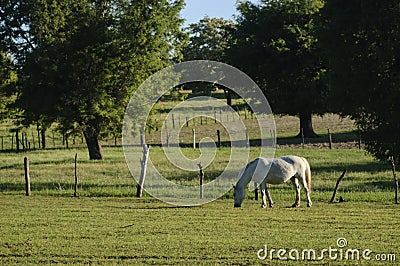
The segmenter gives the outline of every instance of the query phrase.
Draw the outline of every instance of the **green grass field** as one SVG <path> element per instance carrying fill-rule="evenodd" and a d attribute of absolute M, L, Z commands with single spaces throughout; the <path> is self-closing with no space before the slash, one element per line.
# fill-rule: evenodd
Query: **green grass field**
<path fill-rule="evenodd" d="M 0 155 L 0 265 L 78 264 L 111 265 L 288 265 L 397 265 L 400 260 L 398 221 L 400 217 L 399 206 L 394 204 L 394 183 L 389 164 L 375 160 L 363 150 L 357 149 L 357 136 L 352 120 L 334 115 L 314 116 L 314 127 L 320 138 L 306 140 L 305 149 L 301 148 L 300 140 L 292 138 L 298 133 L 298 118 L 284 116 L 276 116 L 278 143 L 276 156 L 291 154 L 306 157 L 312 167 L 312 208 L 307 208 L 302 194 L 302 206 L 296 209 L 288 208 L 293 202 L 295 194 L 290 184 L 270 187 L 270 191 L 275 204 L 274 209 L 260 209 L 260 201 L 254 201 L 254 193 L 248 192 L 242 208 L 234 209 L 232 191 L 211 203 L 196 207 L 178 207 L 166 204 L 145 193 L 141 199 L 135 198 L 136 184 L 127 167 L 122 148 L 105 141 L 104 161 L 90 161 L 86 150 L 79 141 L 69 149 L 53 149 L 52 131 L 48 132 L 50 150 L 34 150 L 20 153 L 10 152 L 11 141 L 8 124 L 0 125 L 0 134 L 4 136 L 3 150 Z M 174 182 L 187 185 L 198 185 L 198 172 L 183 171 L 174 166 L 167 160 L 160 147 L 152 146 L 149 156 L 164 177 Z M 199 139 L 206 137 L 216 138 L 216 129 L 220 128 L 222 141 L 229 141 L 222 127 L 210 119 L 201 126 L 201 121 L 191 121 L 190 127 L 183 127 L 180 134 L 180 141 L 190 146 L 192 128 L 196 129 Z M 227 163 L 231 151 L 228 147 L 218 148 L 214 161 L 205 169 L 205 181 L 209 182 L 220 175 Z M 25 197 L 23 157 L 29 157 L 32 195 Z M 347 173 L 339 188 L 338 197 L 342 196 L 346 202 L 333 204 L 329 203 L 337 179 L 345 168 Z M 255 120 L 243 112 L 241 116 L 250 132 L 250 138 L 254 141 L 257 137 Z M 73 197 L 74 173 L 74 155 L 78 154 L 79 197 Z M 145 136 L 148 143 L 160 144 L 159 130 Z M 181 153 L 194 160 L 200 153 L 192 148 L 183 148 Z M 333 133 L 334 149 L 327 149 L 327 128 Z M 281 248 L 280 254 L 287 258 L 298 254 L 298 259 L 286 261 L 278 259 L 278 252 Z M 251 147 L 250 159 L 256 158 L 261 148 Z M 348 244 L 339 249 L 337 242 L 339 238 L 345 238 Z M 33 127 L 25 131 L 33 140 L 36 132 Z M 59 135 L 53 147 L 59 148 L 64 147 Z M 159 106 L 162 110 L 170 108 L 171 103 L 163 103 Z M 348 249 L 354 257 L 360 251 L 360 258 L 346 256 Z M 366 255 L 370 260 L 362 257 L 363 250 L 372 251 Z M 161 111 L 156 119 L 162 120 L 165 113 Z M 316 251 L 314 259 L 309 252 Z"/>
<path fill-rule="evenodd" d="M 105 160 L 97 162 L 89 161 L 86 149 L 35 151 L 24 153 L 0 153 L 0 265 L 23 264 L 102 264 L 217 265 L 283 265 L 289 262 L 277 259 L 276 252 L 272 254 L 273 259 L 260 260 L 256 254 L 267 245 L 269 249 L 294 249 L 300 252 L 299 261 L 289 261 L 294 265 L 316 264 L 339 265 L 377 265 L 396 265 L 400 259 L 398 241 L 400 234 L 398 229 L 399 207 L 393 203 L 394 194 L 392 175 L 389 165 L 375 160 L 363 151 L 356 149 L 316 149 L 278 148 L 275 155 L 294 154 L 306 157 L 311 164 L 313 177 L 313 208 L 307 208 L 304 203 L 297 209 L 286 208 L 294 201 L 294 192 L 290 184 L 274 186 L 269 190 L 276 204 L 273 209 L 261 209 L 251 193 L 247 193 L 247 197 L 242 208 L 234 210 L 232 192 L 214 202 L 198 207 L 177 207 L 163 203 L 146 195 L 140 199 L 135 198 L 136 185 L 127 168 L 121 148 L 104 148 Z M 316 249 L 318 259 L 323 249 L 338 248 L 336 241 L 341 237 L 347 239 L 348 245 L 337 252 L 346 253 L 347 249 L 371 250 L 370 258 L 374 260 L 346 260 L 345 256 L 332 259 L 325 252 L 323 260 L 301 260 L 301 252 L 306 249 Z M 168 179 L 197 183 L 197 173 L 178 173 L 175 169 L 167 167 L 163 173 Z M 30 159 L 32 196 L 24 197 L 23 159 L 26 155 Z M 348 171 L 337 194 L 345 199 L 344 203 L 329 204 L 335 182 L 345 167 Z M 217 156 L 215 164 L 205 171 L 207 180 L 215 178 L 224 164 L 224 156 Z M 78 153 L 79 198 L 73 198 L 74 154 Z M 167 163 L 156 146 L 151 149 L 152 159 L 163 165 Z M 184 153 L 195 157 L 197 151 L 187 148 Z M 390 261 L 376 262 L 377 255 Z M 222 148 L 221 155 L 228 154 L 229 148 Z M 255 147 L 251 153 L 254 158 L 257 152 Z"/>

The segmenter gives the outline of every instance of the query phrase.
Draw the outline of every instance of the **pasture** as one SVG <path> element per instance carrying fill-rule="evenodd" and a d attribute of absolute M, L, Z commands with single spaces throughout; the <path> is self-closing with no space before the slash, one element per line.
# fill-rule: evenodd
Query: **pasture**
<path fill-rule="evenodd" d="M 294 201 L 294 191 L 290 184 L 270 187 L 270 191 L 275 203 L 274 209 L 260 209 L 260 201 L 255 202 L 253 193 L 248 193 L 241 209 L 234 209 L 232 191 L 214 202 L 198 207 L 180 208 L 165 204 L 147 195 L 140 199 L 134 197 L 136 185 L 126 166 L 121 148 L 108 147 L 104 151 L 106 160 L 98 162 L 88 161 L 86 149 L 80 148 L 65 150 L 32 151 L 25 153 L 1 153 L 0 168 L 0 265 L 23 264 L 101 264 L 216 265 L 286 265 L 288 261 L 280 261 L 277 256 L 277 249 L 299 250 L 299 260 L 289 261 L 293 265 L 315 264 L 338 265 L 397 264 L 400 259 L 398 241 L 400 234 L 398 229 L 399 207 L 393 203 L 393 178 L 389 165 L 375 160 L 363 151 L 356 149 L 322 149 L 290 147 L 277 148 L 276 155 L 294 154 L 305 157 L 309 160 L 312 170 L 312 208 L 306 208 L 303 190 L 301 195 L 302 205 L 297 209 L 288 208 Z M 24 196 L 23 156 L 30 158 L 32 197 Z M 177 173 L 175 169 L 166 169 L 162 173 L 172 180 L 197 183 L 197 174 Z M 339 189 L 338 196 L 345 198 L 343 203 L 329 204 L 335 182 L 345 167 L 348 171 Z M 78 156 L 79 198 L 73 198 L 73 159 L 76 152 Z M 372 260 L 346 258 L 346 249 L 372 250 L 368 257 Z M 206 171 L 206 180 L 212 179 L 220 171 L 218 162 Z M 301 260 L 302 250 L 316 250 L 316 260 Z M 163 165 L 163 159 L 160 148 L 153 147 L 151 153 Z M 258 256 L 264 253 L 266 244 L 269 252 L 273 249 L 272 258 L 261 260 Z M 345 238 L 348 244 L 339 250 L 337 243 L 338 238 Z M 187 147 L 184 152 L 189 156 L 196 156 L 196 151 Z M 330 256 L 324 249 L 338 249 Z M 221 148 L 221 154 L 228 153 L 228 148 Z M 252 148 L 252 155 L 256 156 L 257 148 Z M 217 156 L 215 160 L 223 160 L 223 156 Z M 383 262 L 376 261 L 383 258 L 387 260 Z M 323 254 L 322 260 L 317 259 Z"/>

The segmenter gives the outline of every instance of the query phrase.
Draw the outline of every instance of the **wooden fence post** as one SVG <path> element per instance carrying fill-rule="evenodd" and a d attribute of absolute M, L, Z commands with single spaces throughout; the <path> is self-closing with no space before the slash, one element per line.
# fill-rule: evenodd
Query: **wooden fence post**
<path fill-rule="evenodd" d="M 20 144 L 19 141 L 20 143 L 19 136 L 19 132 L 17 129 L 16 134 L 16 148 L 18 153 L 20 149 L 20 145 L 19 147 Z"/>
<path fill-rule="evenodd" d="M 255 190 L 254 189 L 255 200 L 258 201 L 259 199 L 259 190 L 258 183 L 256 182 L 254 182 Z"/>
<path fill-rule="evenodd" d="M 175 128 L 175 121 L 174 114 L 172 114 L 172 126 L 174 130 Z"/>
<path fill-rule="evenodd" d="M 167 132 L 167 146 L 169 149 L 169 135 L 168 130 L 166 130 Z"/>
<path fill-rule="evenodd" d="M 203 199 L 203 195 L 204 189 L 203 191 L 204 175 L 203 168 L 201 163 L 201 161 L 198 165 L 200 173 L 199 174 L 200 190 L 200 199 Z"/>
<path fill-rule="evenodd" d="M 25 180 L 26 185 L 25 183 L 26 196 L 30 196 L 31 192 L 30 186 L 30 182 L 29 165 L 29 161 L 27 157 L 24 157 L 24 164 Z"/>
<path fill-rule="evenodd" d="M 28 134 L 26 133 L 24 134 L 25 138 L 25 148 L 29 150 L 30 148 L 29 147 Z"/>
<path fill-rule="evenodd" d="M 328 129 L 329 146 L 329 149 L 332 149 L 332 136 L 329 128 Z"/>
<path fill-rule="evenodd" d="M 75 154 L 74 163 L 74 197 L 77 197 L 78 195 L 78 185 L 77 168 L 77 154 Z"/>
<path fill-rule="evenodd" d="M 144 183 L 145 181 L 146 172 L 147 168 L 147 164 L 148 160 L 150 147 L 146 145 L 143 145 L 143 157 L 140 161 L 141 165 L 141 169 L 140 178 L 137 187 L 136 197 L 142 197 Z"/>
<path fill-rule="evenodd" d="M 390 161 L 391 161 L 392 171 L 394 177 L 395 187 L 395 204 L 398 204 L 398 196 L 399 186 L 397 177 L 395 167 L 395 163 L 393 157 L 392 157 Z"/>
<path fill-rule="evenodd" d="M 36 149 L 35 138 L 33 131 L 32 133 L 32 137 L 33 145 L 33 149 Z"/>
<path fill-rule="evenodd" d="M 24 134 L 22 131 L 21 135 L 21 139 L 22 147 L 23 151 L 25 151 L 25 143 Z"/>
<path fill-rule="evenodd" d="M 193 139 L 193 149 L 196 149 L 196 132 L 194 128 L 192 129 Z"/>
<path fill-rule="evenodd" d="M 337 181 L 336 185 L 334 189 L 334 190 L 330 203 L 334 203 L 338 188 L 340 183 L 344 177 L 344 176 L 346 173 L 347 169 L 345 169 Z"/>
<path fill-rule="evenodd" d="M 246 148 L 249 148 L 250 147 L 249 136 L 249 134 L 247 128 L 245 132 L 246 144 Z"/>
<path fill-rule="evenodd" d="M 302 147 L 303 148 L 304 148 L 305 142 L 304 134 L 304 130 L 305 129 L 301 128 L 301 137 L 302 145 L 301 143 Z"/>
<path fill-rule="evenodd" d="M 220 148 L 221 146 L 221 141 L 220 134 L 220 130 L 217 130 L 217 140 L 218 138 L 217 147 Z"/>
<path fill-rule="evenodd" d="M 41 149 L 41 145 L 40 134 L 40 130 L 41 129 L 37 128 L 37 132 L 38 144 L 38 149 Z"/>

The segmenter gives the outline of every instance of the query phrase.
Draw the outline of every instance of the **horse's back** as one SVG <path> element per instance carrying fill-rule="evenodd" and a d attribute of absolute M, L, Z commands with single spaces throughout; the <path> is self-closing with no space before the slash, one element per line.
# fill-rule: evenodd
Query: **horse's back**
<path fill-rule="evenodd" d="M 306 170 L 308 162 L 307 161 L 305 158 L 292 155 L 287 155 L 289 156 L 285 156 L 279 157 L 283 160 L 287 162 L 293 166 L 296 170 L 297 174 L 305 173 L 303 172 L 306 171 Z"/>
<path fill-rule="evenodd" d="M 285 182 L 295 175 L 296 172 L 292 165 L 288 162 L 280 158 L 268 159 L 263 158 L 259 158 L 268 169 L 267 172 L 264 168 L 264 176 L 266 171 L 267 173 L 265 177 L 265 179 L 266 183 L 273 184 L 281 184 Z"/>

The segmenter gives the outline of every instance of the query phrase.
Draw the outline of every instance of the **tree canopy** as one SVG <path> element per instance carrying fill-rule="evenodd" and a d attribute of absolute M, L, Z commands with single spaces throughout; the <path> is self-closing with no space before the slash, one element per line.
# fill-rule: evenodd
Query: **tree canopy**
<path fill-rule="evenodd" d="M 322 20 L 319 34 L 324 51 L 329 61 L 329 75 L 330 93 L 335 110 L 343 115 L 350 115 L 355 121 L 360 130 L 367 149 L 378 158 L 383 159 L 393 157 L 400 162 L 400 106 L 398 102 L 400 98 L 399 76 L 400 68 L 399 62 L 400 38 L 400 7 L 397 1 L 390 0 L 374 1 L 370 0 L 360 1 L 328 0 L 323 12 Z"/>
<path fill-rule="evenodd" d="M 153 72 L 180 59 L 180 47 L 186 36 L 179 30 L 183 21 L 179 16 L 184 1 L 152 0 L 127 1 L 113 0 L 104 1 L 78 0 L 69 0 L 55 1 L 37 0 L 27 1 L 13 0 L 0 4 L 1 17 L 0 31 L 2 43 L 18 64 L 19 87 L 21 96 L 18 100 L 18 105 L 24 112 L 26 123 L 38 122 L 45 128 L 57 120 L 65 131 L 79 127 L 85 137 L 91 159 L 102 159 L 99 137 L 102 132 L 120 133 L 124 111 L 130 97 L 138 85 Z"/>
<path fill-rule="evenodd" d="M 184 60 L 188 61 L 191 60 L 208 60 L 220 62 L 227 62 L 228 60 L 226 53 L 232 44 L 233 42 L 233 32 L 236 27 L 234 21 L 221 18 L 211 18 L 206 16 L 197 23 L 190 24 L 186 29 L 189 39 L 188 43 L 182 51 Z M 231 106 L 232 91 L 220 85 L 198 82 L 194 84 L 190 84 L 190 88 L 199 90 L 208 95 L 216 86 L 224 89 L 227 100 L 227 104 Z"/>
<path fill-rule="evenodd" d="M 238 9 L 240 13 L 237 23 L 237 30 L 234 37 L 235 43 L 229 53 L 232 64 L 243 70 L 253 78 L 264 92 L 275 113 L 294 115 L 300 115 L 300 128 L 303 129 L 305 137 L 316 137 L 312 126 L 311 113 L 317 113 L 321 114 L 328 111 L 325 102 L 326 86 L 322 79 L 325 69 L 324 64 L 319 52 L 316 35 L 316 20 L 323 5 L 323 1 L 319 0 L 263 0 L 259 5 L 247 1 L 239 4 Z"/>

